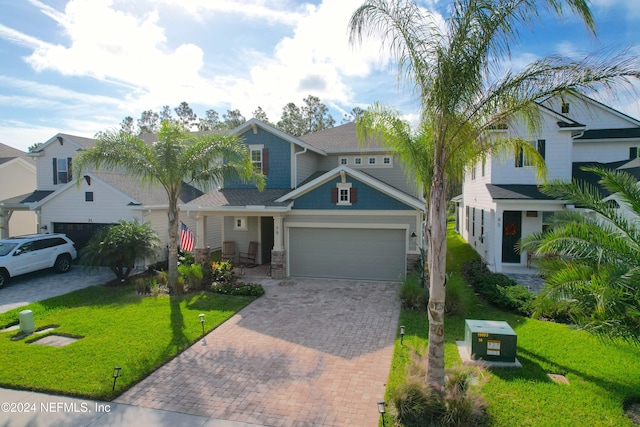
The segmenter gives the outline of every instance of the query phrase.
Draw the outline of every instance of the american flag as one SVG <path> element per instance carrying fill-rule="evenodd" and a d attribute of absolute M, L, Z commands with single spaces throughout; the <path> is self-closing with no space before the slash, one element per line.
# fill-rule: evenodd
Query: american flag
<path fill-rule="evenodd" d="M 183 223 L 181 221 L 180 244 L 180 249 L 183 251 L 189 251 L 187 252 L 193 251 L 194 247 L 195 239 L 193 232 Z"/>

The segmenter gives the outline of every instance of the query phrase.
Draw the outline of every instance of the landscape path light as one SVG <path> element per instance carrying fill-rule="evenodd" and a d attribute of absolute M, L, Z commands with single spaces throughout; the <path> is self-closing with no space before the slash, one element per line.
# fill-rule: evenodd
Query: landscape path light
<path fill-rule="evenodd" d="M 383 427 L 385 426 L 385 420 L 384 415 L 386 411 L 385 410 L 385 401 L 383 400 L 379 400 L 377 403 L 378 411 L 381 417 L 382 417 L 382 421 Z"/>
<path fill-rule="evenodd" d="M 202 334 L 204 337 L 204 321 L 205 323 L 204 316 L 205 316 L 204 314 L 200 314 L 199 316 L 201 325 L 202 327 Z"/>
<path fill-rule="evenodd" d="M 405 326 L 400 326 L 401 343 L 402 344 L 403 344 L 403 340 L 405 333 Z"/>
<path fill-rule="evenodd" d="M 115 388 L 116 382 L 120 375 L 121 369 L 121 367 L 120 366 L 116 366 L 114 367 L 113 376 L 113 382 L 112 391 L 116 389 Z"/>

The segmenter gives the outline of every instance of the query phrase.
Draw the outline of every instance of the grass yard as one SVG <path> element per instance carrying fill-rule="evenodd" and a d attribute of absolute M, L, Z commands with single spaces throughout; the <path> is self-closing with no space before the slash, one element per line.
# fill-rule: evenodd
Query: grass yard
<path fill-rule="evenodd" d="M 487 403 L 491 426 L 634 426 L 623 410 L 624 403 L 630 399 L 640 397 L 640 348 L 623 343 L 603 342 L 586 333 L 568 326 L 521 317 L 496 310 L 480 301 L 458 273 L 462 263 L 478 255 L 450 228 L 448 240 L 448 270 L 453 273 L 447 286 L 456 287 L 465 306 L 465 315 L 447 317 L 445 323 L 445 351 L 446 367 L 461 363 L 455 342 L 464 340 L 464 318 L 506 320 L 518 335 L 517 359 L 524 365 L 522 369 L 495 368 L 486 371 L 487 380 L 482 389 L 482 394 Z M 427 313 L 402 310 L 399 324 L 407 326 L 403 346 L 397 337 L 391 371 L 386 395 L 404 381 L 405 368 L 410 360 L 409 346 L 419 350 L 426 349 L 428 334 Z M 560 384 L 553 382 L 547 377 L 547 373 L 564 374 L 571 384 Z M 386 425 L 392 425 L 392 419 L 388 416 Z"/>
<path fill-rule="evenodd" d="M 132 287 L 107 287 L 99 286 L 84 289 L 28 305 L 0 315 L 0 329 L 18 322 L 18 312 L 27 309 L 32 309 L 37 329 L 47 325 L 56 325 L 55 334 L 83 337 L 72 344 L 59 348 L 28 343 L 40 335 L 33 335 L 21 340 L 11 340 L 17 331 L 0 333 L 0 386 L 5 387 L 51 392 L 97 399 L 110 400 L 145 377 L 203 336 L 199 313 L 205 313 L 205 331 L 211 331 L 256 298 L 231 296 L 202 292 L 176 297 L 163 296 L 143 297 L 136 295 Z M 123 369 L 113 392 L 113 366 L 119 366 Z"/>

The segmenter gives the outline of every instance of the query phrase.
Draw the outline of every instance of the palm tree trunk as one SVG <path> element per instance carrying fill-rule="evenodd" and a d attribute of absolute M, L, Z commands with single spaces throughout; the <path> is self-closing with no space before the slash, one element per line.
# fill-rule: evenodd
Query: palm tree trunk
<path fill-rule="evenodd" d="M 429 268 L 430 290 L 428 308 L 429 332 L 427 353 L 428 357 L 426 379 L 427 383 L 440 387 L 444 387 L 444 317 L 445 295 L 446 253 L 446 189 L 444 173 L 443 169 L 436 166 L 434 172 L 429 204 L 428 231 L 429 232 L 427 262 L 425 268 Z"/>
<path fill-rule="evenodd" d="M 177 267 L 178 255 L 178 228 L 179 217 L 177 205 L 177 201 L 173 200 L 169 200 L 168 221 L 169 242 L 168 255 L 168 283 L 172 290 L 177 281 L 178 275 Z"/>

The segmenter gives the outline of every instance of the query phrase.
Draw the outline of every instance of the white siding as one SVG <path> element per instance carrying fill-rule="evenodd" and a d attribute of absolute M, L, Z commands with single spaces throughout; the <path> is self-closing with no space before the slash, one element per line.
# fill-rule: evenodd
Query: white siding
<path fill-rule="evenodd" d="M 562 114 L 582 124 L 587 125 L 587 129 L 627 128 L 633 127 L 637 127 L 637 123 L 621 114 L 617 114 L 611 110 L 595 102 L 588 100 L 584 100 L 571 96 L 565 98 L 569 105 L 569 113 Z M 561 112 L 561 106 L 562 100 L 556 96 L 544 104 L 550 107 L 553 111 Z"/>
<path fill-rule="evenodd" d="M 629 151 L 630 147 L 640 147 L 640 139 L 629 141 L 630 140 L 623 141 L 614 139 L 606 141 L 575 141 L 573 149 L 573 162 L 587 162 L 592 161 L 604 163 L 614 162 L 629 159 Z"/>
<path fill-rule="evenodd" d="M 15 159 L 0 165 L 0 196 L 0 200 L 4 200 L 13 197 L 28 194 L 32 192 L 36 189 L 36 174 L 35 167 L 23 159 Z M 9 222 L 9 235 L 12 236 L 37 232 L 36 227 L 36 218 L 34 212 L 26 211 L 14 211 Z"/>
<path fill-rule="evenodd" d="M 53 142 L 43 150 L 44 155 L 40 157 L 35 157 L 37 170 L 37 190 L 56 190 L 64 186 L 65 184 L 53 185 L 53 158 L 74 158 L 77 154 L 77 150 L 81 147 L 65 139 L 62 145 L 57 141 Z"/>

